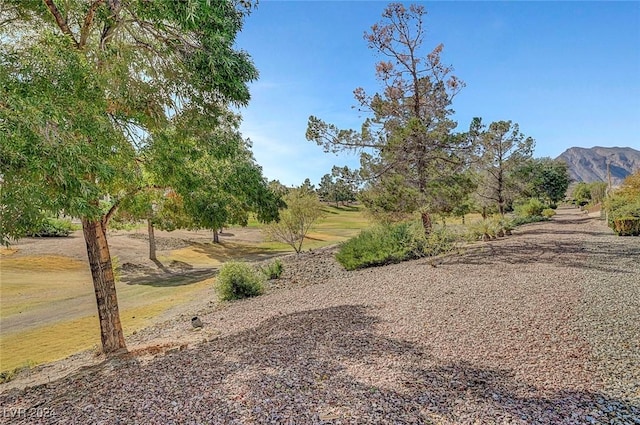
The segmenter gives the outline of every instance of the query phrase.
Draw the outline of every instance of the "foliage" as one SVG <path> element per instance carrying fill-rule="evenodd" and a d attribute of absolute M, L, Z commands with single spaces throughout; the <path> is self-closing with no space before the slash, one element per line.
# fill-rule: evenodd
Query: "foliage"
<path fill-rule="evenodd" d="M 316 194 L 302 188 L 290 190 L 283 198 L 286 208 L 280 211 L 278 222 L 274 222 L 266 225 L 264 231 L 269 238 L 285 243 L 291 246 L 297 253 L 301 252 L 303 243 L 306 236 L 317 220 L 323 216 L 322 206 Z"/>
<path fill-rule="evenodd" d="M 592 182 L 588 184 L 590 196 L 590 203 L 595 204 L 601 203 L 605 200 L 607 192 L 608 184 L 605 182 Z"/>
<path fill-rule="evenodd" d="M 570 177 L 567 163 L 560 160 L 554 160 L 550 158 L 540 158 L 527 161 L 520 169 L 516 171 L 517 177 L 521 182 L 523 194 L 528 197 L 537 197 L 543 199 L 550 204 L 554 204 L 564 199 L 570 182 Z"/>
<path fill-rule="evenodd" d="M 342 244 L 336 256 L 337 260 L 348 270 L 394 263 L 410 259 L 437 255 L 441 253 L 450 251 L 453 247 L 453 241 L 451 235 L 444 229 L 439 229 L 426 236 L 419 222 L 404 222 L 392 224 L 382 224 L 362 232 L 357 236 Z"/>
<path fill-rule="evenodd" d="M 541 215 L 537 215 L 535 216 L 516 216 L 512 218 L 511 223 L 512 227 L 517 227 L 526 224 L 540 222 L 544 221 L 548 221 L 548 218 L 544 217 Z"/>
<path fill-rule="evenodd" d="M 616 234 L 620 236 L 640 236 L 640 217 L 627 217 L 625 218 L 616 218 L 612 220 L 613 225 L 612 227 Z"/>
<path fill-rule="evenodd" d="M 499 214 L 504 215 L 506 205 L 514 198 L 517 193 L 516 171 L 527 161 L 531 158 L 534 146 L 534 140 L 530 137 L 525 137 L 519 130 L 518 124 L 507 121 L 492 122 L 486 130 L 478 117 L 475 123 L 480 149 L 478 165 L 479 172 L 478 195 L 483 199 L 496 204 Z"/>
<path fill-rule="evenodd" d="M 79 229 L 78 225 L 74 225 L 69 219 L 62 219 L 47 217 L 37 228 L 31 229 L 26 232 L 26 236 L 35 237 L 67 237 L 74 231 Z"/>
<path fill-rule="evenodd" d="M 521 200 L 514 205 L 514 209 L 516 216 L 521 217 L 527 217 L 542 216 L 543 211 L 547 207 L 539 199 L 535 198 L 531 198 L 527 200 Z"/>
<path fill-rule="evenodd" d="M 585 205 L 589 203 L 591 199 L 591 192 L 587 183 L 579 182 L 574 188 L 572 196 L 575 201 L 577 205 L 581 206 Z"/>
<path fill-rule="evenodd" d="M 498 237 L 503 237 L 511 234 L 512 229 L 515 227 L 512 221 L 502 216 L 498 215 L 491 218 L 486 218 L 472 223 L 468 228 L 468 240 L 475 241 L 481 239 L 486 241 Z"/>
<path fill-rule="evenodd" d="M 217 283 L 216 290 L 221 301 L 227 301 L 246 298 L 261 295 L 264 291 L 263 284 L 264 276 L 247 264 L 242 262 L 231 261 L 225 263 L 221 268 L 217 278 Z"/>
<path fill-rule="evenodd" d="M 9 382 L 13 380 L 18 374 L 31 369 L 37 364 L 30 360 L 27 360 L 23 366 L 18 367 L 0 372 L 0 384 L 4 384 Z"/>
<path fill-rule="evenodd" d="M 245 52 L 235 50 L 235 38 L 251 6 L 250 2 L 195 0 L 179 2 L 171 0 L 135 1 L 46 1 L 4 0 L 0 24 L 0 172 L 2 179 L 0 198 L 0 241 L 19 237 L 42 217 L 42 210 L 82 218 L 88 254 L 97 298 L 103 348 L 106 353 L 125 347 L 117 306 L 103 301 L 116 298 L 105 227 L 121 200 L 140 190 L 142 181 L 141 165 L 149 160 L 142 151 L 157 142 L 170 126 L 174 129 L 175 161 L 186 157 L 203 148 L 197 143 L 209 143 L 222 159 L 226 156 L 226 137 L 210 138 L 208 132 L 228 120 L 230 107 L 246 104 L 250 98 L 247 83 L 257 78 L 257 71 Z M 100 199 L 112 199 L 111 208 L 105 213 L 100 207 Z M 187 139 L 194 140 L 195 146 L 180 148 Z"/>
<path fill-rule="evenodd" d="M 274 261 L 269 263 L 266 267 L 262 267 L 261 270 L 267 279 L 279 279 L 285 269 L 282 262 L 279 258 Z"/>
<path fill-rule="evenodd" d="M 623 182 L 622 185 L 609 196 L 605 202 L 605 208 L 607 212 L 609 226 L 619 235 L 640 235 L 640 171 L 628 176 Z"/>
<path fill-rule="evenodd" d="M 389 217 L 402 216 L 418 211 L 422 213 L 426 232 L 430 231 L 430 215 L 435 209 L 434 195 L 446 187 L 446 180 L 464 170 L 471 139 L 465 134 L 451 134 L 456 125 L 452 118 L 451 103 L 464 85 L 441 60 L 442 44 L 438 45 L 429 53 L 423 54 L 425 8 L 420 5 L 405 6 L 399 3 L 392 3 L 383 11 L 383 21 L 371 27 L 371 32 L 364 35 L 369 47 L 390 60 L 382 60 L 376 64 L 376 76 L 381 85 L 381 91 L 370 96 L 360 87 L 354 91 L 359 110 L 369 114 L 362 126 L 362 131 L 342 130 L 313 116 L 309 117 L 306 138 L 324 147 L 326 152 L 357 151 L 361 153 L 361 174 L 368 182 L 363 203 L 374 210 L 373 214 Z"/>
<path fill-rule="evenodd" d="M 545 208 L 542 212 L 542 216 L 546 218 L 549 218 L 557 214 L 556 213 L 552 208 Z"/>
<path fill-rule="evenodd" d="M 337 207 L 340 203 L 351 202 L 355 201 L 358 191 L 359 177 L 357 172 L 351 170 L 347 167 L 341 167 L 333 166 L 331 174 L 325 174 L 321 180 L 317 191 L 321 200 L 325 202 L 334 202 Z"/>
<path fill-rule="evenodd" d="M 120 263 L 120 258 L 117 256 L 113 256 L 112 259 L 112 265 L 114 278 L 115 282 L 120 282 L 122 277 L 122 266 Z"/>

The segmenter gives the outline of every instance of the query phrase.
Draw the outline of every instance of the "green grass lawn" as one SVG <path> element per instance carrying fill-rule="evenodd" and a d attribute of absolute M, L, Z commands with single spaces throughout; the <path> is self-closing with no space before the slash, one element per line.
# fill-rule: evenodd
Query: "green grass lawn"
<path fill-rule="evenodd" d="M 324 216 L 318 220 L 306 237 L 302 247 L 302 251 L 333 245 L 345 241 L 359 233 L 372 225 L 362 206 L 358 205 L 339 206 L 331 205 L 325 205 L 323 209 Z M 293 248 L 286 244 L 280 242 L 268 241 L 260 244 L 261 248 L 273 250 L 294 252 Z M 253 220 L 248 225 L 254 227 L 261 227 L 262 225 Z"/>

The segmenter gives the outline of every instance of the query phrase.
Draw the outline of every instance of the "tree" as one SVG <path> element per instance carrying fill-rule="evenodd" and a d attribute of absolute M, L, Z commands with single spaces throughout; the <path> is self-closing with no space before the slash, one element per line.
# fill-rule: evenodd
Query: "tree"
<path fill-rule="evenodd" d="M 479 141 L 481 151 L 479 158 L 480 177 L 479 192 L 480 197 L 495 203 L 501 216 L 505 214 L 505 206 L 515 193 L 515 182 L 513 178 L 514 172 L 520 168 L 525 162 L 531 158 L 535 141 L 530 137 L 525 137 L 519 130 L 519 125 L 509 121 L 500 121 L 491 123 L 486 131 L 482 125 L 479 119 L 476 123 L 480 124 Z"/>
<path fill-rule="evenodd" d="M 109 224 L 121 225 L 125 223 L 136 223 L 142 220 L 146 221 L 149 241 L 149 259 L 157 262 L 155 233 L 155 229 L 170 231 L 191 227 L 191 219 L 187 215 L 184 208 L 182 197 L 170 188 L 156 187 L 149 183 L 148 185 L 120 202 L 119 207 Z"/>
<path fill-rule="evenodd" d="M 321 180 L 317 191 L 320 199 L 326 202 L 335 202 L 337 208 L 340 202 L 352 202 L 356 200 L 358 182 L 359 178 L 357 172 L 350 170 L 347 166 L 343 167 L 333 166 L 331 174 L 325 174 Z"/>
<path fill-rule="evenodd" d="M 265 232 L 267 236 L 273 239 L 290 245 L 297 254 L 301 252 L 303 243 L 306 236 L 317 220 L 324 215 L 321 204 L 316 194 L 310 192 L 302 187 L 298 188 L 292 189 L 285 195 L 283 199 L 286 204 L 286 208 L 280 211 L 278 222 L 269 224 L 265 227 Z"/>
<path fill-rule="evenodd" d="M 252 154 L 250 141 L 243 140 L 238 130 L 238 119 L 234 114 L 228 113 L 223 121 L 221 116 L 216 127 L 203 129 L 198 132 L 179 132 L 180 121 L 175 119 L 177 128 L 172 128 L 154 135 L 155 142 L 145 152 L 145 157 L 149 159 L 151 171 L 157 181 L 172 188 L 182 198 L 185 212 L 189 218 L 189 227 L 193 229 L 211 229 L 213 233 L 213 243 L 219 243 L 219 230 L 224 226 L 231 224 L 247 225 L 250 213 L 254 213 L 260 222 L 268 222 L 278 218 L 278 210 L 282 203 L 278 194 L 271 190 Z"/>
<path fill-rule="evenodd" d="M 555 204 L 564 199 L 570 182 L 570 177 L 567 164 L 563 161 L 558 161 L 547 157 L 535 159 L 526 162 L 521 171 L 517 172 L 518 178 L 522 180 L 522 184 L 524 187 L 523 193 L 528 197 L 537 197 L 542 199 L 551 204 Z"/>
<path fill-rule="evenodd" d="M 577 205 L 581 206 L 585 205 L 589 203 L 591 199 L 591 193 L 588 184 L 584 182 L 579 182 L 574 188 L 572 195 Z"/>
<path fill-rule="evenodd" d="M 359 87 L 354 92 L 360 111 L 372 114 L 363 124 L 361 132 L 342 130 L 313 116 L 309 118 L 306 138 L 324 147 L 325 151 L 360 150 L 363 176 L 369 180 L 368 187 L 383 198 L 389 198 L 381 193 L 388 188 L 395 193 L 390 198 L 397 198 L 401 191 L 404 199 L 398 210 L 420 210 L 425 231 L 430 232 L 434 196 L 448 178 L 464 169 L 467 155 L 472 146 L 472 138 L 450 133 L 457 125 L 450 117 L 454 113 L 451 108 L 452 100 L 464 85 L 441 60 L 442 44 L 438 45 L 423 58 L 420 54 L 425 34 L 423 19 L 426 12 L 422 5 L 412 5 L 408 8 L 398 3 L 392 3 L 383 11 L 383 21 L 371 27 L 371 33 L 364 33 L 369 47 L 386 58 L 376 64 L 376 75 L 382 86 L 382 91 L 371 96 Z M 373 202 L 379 207 L 394 208 L 394 204 L 386 202 Z M 397 188 L 395 184 L 402 184 L 404 188 Z"/>
<path fill-rule="evenodd" d="M 138 156 L 147 134 L 152 134 L 165 126 L 175 116 L 188 117 L 196 130 L 217 125 L 219 116 L 232 104 L 243 105 L 249 100 L 248 82 L 257 78 L 257 72 L 246 53 L 234 50 L 235 35 L 241 28 L 247 9 L 231 1 L 192 0 L 183 2 L 168 0 L 146 1 L 120 0 L 69 1 L 3 0 L 0 27 L 0 127 L 2 193 L 0 200 L 2 240 L 20 237 L 27 223 L 43 211 L 62 212 L 81 218 L 97 302 L 103 352 L 108 353 L 126 349 L 120 320 L 113 272 L 106 234 L 106 226 L 123 198 L 138 191 L 141 175 Z M 114 201 L 107 212 L 100 210 L 100 201 L 108 196 Z M 190 131 L 190 126 L 182 126 L 182 133 Z"/>

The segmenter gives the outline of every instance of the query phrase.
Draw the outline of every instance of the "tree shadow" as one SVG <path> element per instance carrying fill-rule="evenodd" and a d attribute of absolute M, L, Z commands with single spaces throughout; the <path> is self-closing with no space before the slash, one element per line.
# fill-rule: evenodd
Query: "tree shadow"
<path fill-rule="evenodd" d="M 218 262 L 223 262 L 233 260 L 239 260 L 253 262 L 257 262 L 274 258 L 286 254 L 290 251 L 269 249 L 253 246 L 249 246 L 223 241 L 217 244 L 212 244 L 192 243 L 191 246 L 194 252 L 205 256 Z"/>
<path fill-rule="evenodd" d="M 193 284 L 217 275 L 219 268 L 203 268 L 193 269 L 193 267 L 185 269 L 172 270 L 164 266 L 155 271 L 151 270 L 146 270 L 141 273 L 123 276 L 120 281 L 128 285 L 140 285 L 156 287 L 170 287 L 183 286 Z"/>
<path fill-rule="evenodd" d="M 475 244 L 464 249 L 463 255 L 448 257 L 445 263 L 452 264 L 493 265 L 508 264 L 528 264 L 540 262 L 571 268 L 588 269 L 597 270 L 610 273 L 636 273 L 633 268 L 621 269 L 615 265 L 640 256 L 640 244 L 631 245 L 615 236 L 606 229 L 601 231 L 563 229 L 562 225 L 571 222 L 582 222 L 581 218 L 576 220 L 554 220 L 553 227 L 548 226 L 528 226 L 511 236 Z M 528 238 L 533 235 L 544 235 L 544 238 Z"/>
<path fill-rule="evenodd" d="M 420 423 L 424 424 L 519 423 L 555 424 L 603 423 L 615 420 L 630 424 L 640 416 L 640 407 L 626 400 L 614 399 L 599 393 L 567 388 L 560 391 L 547 391 L 519 381 L 510 370 L 481 368 L 467 363 L 445 363 L 431 356 L 427 349 L 414 342 L 386 336 L 376 331 L 379 321 L 365 306 L 346 305 L 272 317 L 251 329 L 205 343 L 192 350 L 177 351 L 146 363 L 134 359 L 124 360 L 109 376 L 107 367 L 30 389 L 19 395 L 0 394 L 0 403 L 6 407 L 45 404 L 53 408 L 53 416 L 39 423 L 54 423 L 70 416 L 79 423 L 145 423 L 152 420 L 156 423 L 263 423 L 320 424 L 339 419 L 343 423 Z M 112 409 L 98 409 L 106 404 Z"/>

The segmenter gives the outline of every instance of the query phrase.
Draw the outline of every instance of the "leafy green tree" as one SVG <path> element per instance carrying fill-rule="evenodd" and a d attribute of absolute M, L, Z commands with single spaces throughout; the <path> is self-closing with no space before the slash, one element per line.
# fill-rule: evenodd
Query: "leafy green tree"
<path fill-rule="evenodd" d="M 248 82 L 257 78 L 257 72 L 246 53 L 234 49 L 235 37 L 248 10 L 236 2 L 221 0 L 157 1 L 123 0 L 67 1 L 3 0 L 0 27 L 0 131 L 2 190 L 0 205 L 2 240 L 20 237 L 29 221 L 36 219 L 43 210 L 81 217 L 97 302 L 103 352 L 108 353 L 126 349 L 120 320 L 112 265 L 105 229 L 121 200 L 140 189 L 141 175 L 137 159 L 147 134 L 154 134 L 176 116 L 184 118 L 178 129 L 182 140 L 187 132 L 215 127 L 230 104 L 243 105 L 249 100 Z M 100 200 L 109 195 L 114 200 L 108 212 L 101 211 Z"/>
<path fill-rule="evenodd" d="M 375 197 L 364 196 L 374 208 L 384 208 L 393 216 L 392 208 L 397 208 L 398 213 L 403 214 L 409 210 L 420 211 L 425 232 L 430 232 L 435 192 L 452 176 L 464 169 L 468 152 L 472 145 L 470 138 L 451 134 L 456 125 L 452 118 L 452 100 L 465 84 L 452 74 L 452 68 L 442 63 L 441 54 L 443 48 L 441 44 L 425 55 L 421 54 L 425 33 L 423 22 L 426 11 L 422 5 L 405 6 L 399 3 L 392 3 L 384 10 L 382 22 L 373 25 L 365 37 L 369 47 L 387 59 L 376 63 L 376 75 L 382 87 L 381 92 L 370 95 L 358 87 L 354 92 L 360 111 L 371 114 L 363 123 L 361 132 L 353 130 L 342 130 L 313 116 L 309 118 L 306 138 L 319 144 L 328 152 L 351 150 L 360 151 L 363 176 L 369 180 L 367 192 Z M 402 202 L 397 204 L 388 201 L 401 198 Z M 383 195 L 388 188 L 392 193 Z M 395 184 L 403 184 L 401 189 Z"/>
<path fill-rule="evenodd" d="M 481 125 L 478 139 L 480 148 L 479 161 L 480 178 L 479 187 L 479 193 L 480 197 L 495 203 L 500 214 L 504 216 L 506 204 L 515 196 L 516 184 L 514 177 L 516 171 L 531 158 L 535 142 L 531 137 L 525 137 L 519 130 L 518 124 L 507 121 L 492 122 L 486 130 Z M 478 119 L 478 124 L 482 123 Z"/>
<path fill-rule="evenodd" d="M 302 184 L 299 188 L 299 190 L 305 193 L 310 194 L 315 194 L 316 192 L 315 185 L 312 184 L 309 178 L 305 178 L 304 182 Z"/>
<path fill-rule="evenodd" d="M 523 186 L 523 194 L 527 197 L 537 197 L 543 199 L 551 204 L 555 204 L 564 199 L 570 182 L 570 177 L 567 164 L 563 161 L 558 161 L 548 158 L 539 158 L 528 161 L 523 165 L 521 170 L 516 171 L 517 178 L 521 180 L 521 186 Z"/>
<path fill-rule="evenodd" d="M 136 223 L 142 220 L 146 221 L 149 241 L 149 259 L 157 262 L 155 233 L 155 229 L 167 231 L 192 227 L 190 218 L 186 214 L 181 196 L 176 193 L 173 189 L 169 188 L 156 187 L 152 185 L 148 185 L 120 202 L 119 207 L 110 224 L 121 225 L 127 223 Z"/>
<path fill-rule="evenodd" d="M 331 174 L 325 174 L 321 180 L 317 190 L 320 199 L 326 202 L 335 202 L 337 208 L 342 201 L 342 203 L 355 201 L 357 196 L 358 177 L 358 173 L 349 169 L 347 166 L 343 167 L 333 166 Z"/>
<path fill-rule="evenodd" d="M 577 205 L 585 205 L 589 203 L 591 199 L 591 193 L 588 184 L 584 182 L 579 182 L 574 188 L 572 195 Z"/>
<path fill-rule="evenodd" d="M 272 223 L 266 225 L 264 230 L 266 235 L 272 239 L 279 241 L 291 246 L 297 254 L 301 252 L 303 243 L 306 236 L 318 219 L 320 219 L 324 214 L 322 207 L 317 195 L 301 187 L 289 190 L 283 199 L 286 204 L 286 208 L 281 210 L 279 216 L 279 221 Z"/>

